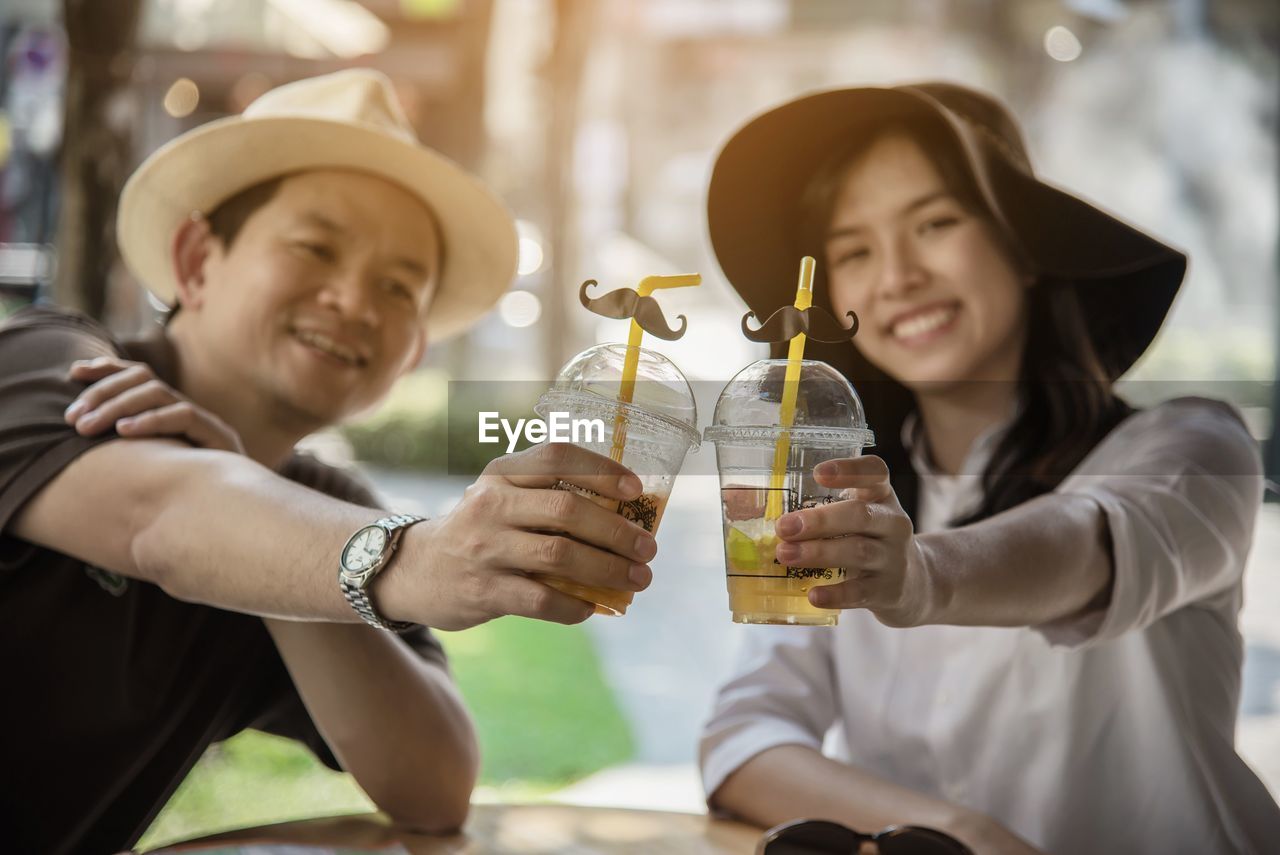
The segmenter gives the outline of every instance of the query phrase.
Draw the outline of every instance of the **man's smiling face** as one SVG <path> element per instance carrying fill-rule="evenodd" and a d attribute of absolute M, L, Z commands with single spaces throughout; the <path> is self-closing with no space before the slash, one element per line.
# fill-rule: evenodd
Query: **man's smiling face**
<path fill-rule="evenodd" d="M 325 170 L 286 176 L 271 199 L 251 214 L 229 247 L 210 236 L 198 306 L 184 302 L 184 312 L 194 309 L 192 321 L 217 364 L 262 396 L 264 406 L 317 426 L 332 424 L 373 404 L 384 396 L 395 379 L 417 361 L 425 345 L 423 318 L 439 280 L 441 249 L 434 217 L 421 201 L 404 189 L 381 178 L 351 171 Z"/>

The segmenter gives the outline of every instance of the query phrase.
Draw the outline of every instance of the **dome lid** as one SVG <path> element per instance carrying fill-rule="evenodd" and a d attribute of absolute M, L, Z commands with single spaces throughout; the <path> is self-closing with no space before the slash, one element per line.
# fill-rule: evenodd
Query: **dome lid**
<path fill-rule="evenodd" d="M 793 420 L 789 427 L 782 426 L 781 407 L 788 361 L 784 358 L 756 361 L 740 371 L 725 387 L 718 399 L 711 426 L 704 431 L 704 438 L 712 442 L 737 444 L 774 443 L 784 434 L 788 434 L 792 442 L 800 445 L 862 447 L 874 445 L 874 434 L 868 429 L 863 405 L 853 387 L 845 377 L 825 362 L 802 359 Z"/>

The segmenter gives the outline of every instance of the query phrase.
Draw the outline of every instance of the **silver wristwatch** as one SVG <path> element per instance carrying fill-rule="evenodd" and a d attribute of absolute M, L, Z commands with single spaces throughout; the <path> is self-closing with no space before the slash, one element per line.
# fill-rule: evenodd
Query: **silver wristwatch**
<path fill-rule="evenodd" d="M 389 564 L 405 528 L 425 519 L 414 515 L 396 515 L 383 518 L 358 530 L 347 542 L 341 553 L 338 579 L 341 590 L 357 614 L 369 625 L 391 632 L 402 632 L 415 626 L 415 623 L 385 620 L 377 611 L 369 597 L 368 591 L 373 579 Z"/>

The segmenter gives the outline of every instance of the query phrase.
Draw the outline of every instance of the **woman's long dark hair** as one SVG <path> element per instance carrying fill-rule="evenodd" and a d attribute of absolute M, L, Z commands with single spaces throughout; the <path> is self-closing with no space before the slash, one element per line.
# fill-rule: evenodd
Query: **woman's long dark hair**
<path fill-rule="evenodd" d="M 968 167 L 940 128 L 927 121 L 905 121 L 889 126 L 871 126 L 851 136 L 848 145 L 819 168 L 802 198 L 797 237 L 800 253 L 824 259 L 825 238 L 840 186 L 849 166 L 882 137 L 897 132 L 912 138 L 935 165 L 949 191 L 965 208 L 988 223 L 1019 267 L 1037 278 L 1028 292 L 1026 341 L 1018 381 L 1019 413 L 998 443 L 982 475 L 982 498 L 976 510 L 951 524 L 964 525 L 981 520 L 1053 490 L 1113 428 L 1134 411 L 1117 394 L 1092 344 L 1078 295 L 1071 283 L 1046 279 L 1031 268 L 1013 238 L 998 223 L 977 188 Z M 900 502 L 914 520 L 917 510 L 918 480 L 901 437 L 904 422 L 917 405 L 913 393 L 866 361 L 850 345 L 814 345 L 807 355 L 826 360 L 851 380 L 862 397 L 869 423 L 877 436 L 876 452 L 887 461 Z M 819 264 L 814 286 L 815 302 L 832 305 L 823 263 Z"/>

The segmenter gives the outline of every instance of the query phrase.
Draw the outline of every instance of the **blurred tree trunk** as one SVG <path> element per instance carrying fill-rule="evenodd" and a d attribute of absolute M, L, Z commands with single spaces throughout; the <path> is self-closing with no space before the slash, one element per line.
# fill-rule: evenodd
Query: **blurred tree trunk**
<path fill-rule="evenodd" d="M 458 147 L 459 151 L 469 153 L 471 158 L 467 168 L 475 169 L 481 160 L 486 142 L 484 115 L 487 89 L 486 68 L 489 38 L 492 25 L 493 0 L 471 0 L 464 5 L 464 23 L 459 37 L 458 86 L 453 98 L 467 113 L 465 122 L 466 138 Z"/>
<path fill-rule="evenodd" d="M 439 138 L 439 128 L 419 127 L 420 138 L 449 155 L 470 171 L 478 171 L 484 160 L 487 139 L 484 116 L 488 89 L 486 68 L 492 25 L 494 0 L 469 0 L 461 5 L 459 26 L 455 42 L 455 87 L 448 93 L 447 100 L 440 108 L 449 129 L 446 136 Z M 460 336 L 444 344 L 446 351 L 444 362 L 451 377 L 465 377 L 473 362 L 473 347 L 469 336 Z M 440 122 L 440 114 L 427 116 L 427 122 Z M 394 32 L 401 24 L 388 20 Z"/>
<path fill-rule="evenodd" d="M 576 284 L 567 280 L 575 271 L 573 165 L 582 77 L 591 41 L 595 3 L 584 3 L 577 0 L 555 0 L 555 35 L 545 73 L 551 104 L 546 153 L 545 180 L 549 230 L 549 256 L 548 282 L 542 325 L 546 350 L 544 368 L 554 373 L 571 353 L 564 350 L 571 339 L 567 321 L 568 303 L 566 296 L 576 290 Z M 604 283 L 609 288 L 632 283 Z"/>
<path fill-rule="evenodd" d="M 1263 493 L 1267 501 L 1280 502 L 1280 287 L 1273 289 L 1273 329 L 1274 369 L 1272 383 L 1271 416 L 1271 428 L 1265 446 L 1264 470 L 1267 478 L 1272 482 L 1271 491 Z M 1273 284 L 1280 285 L 1280 244 L 1278 244 L 1273 259 Z M 1280 186 L 1277 186 L 1277 199 L 1280 200 Z"/>
<path fill-rule="evenodd" d="M 63 13 L 69 48 L 64 140 L 60 163 L 61 197 L 58 236 L 58 269 L 52 292 L 56 303 L 102 318 L 109 274 L 117 258 L 115 238 L 115 208 L 130 166 L 131 153 L 126 90 L 133 70 L 135 38 L 142 0 L 63 0 Z"/>

